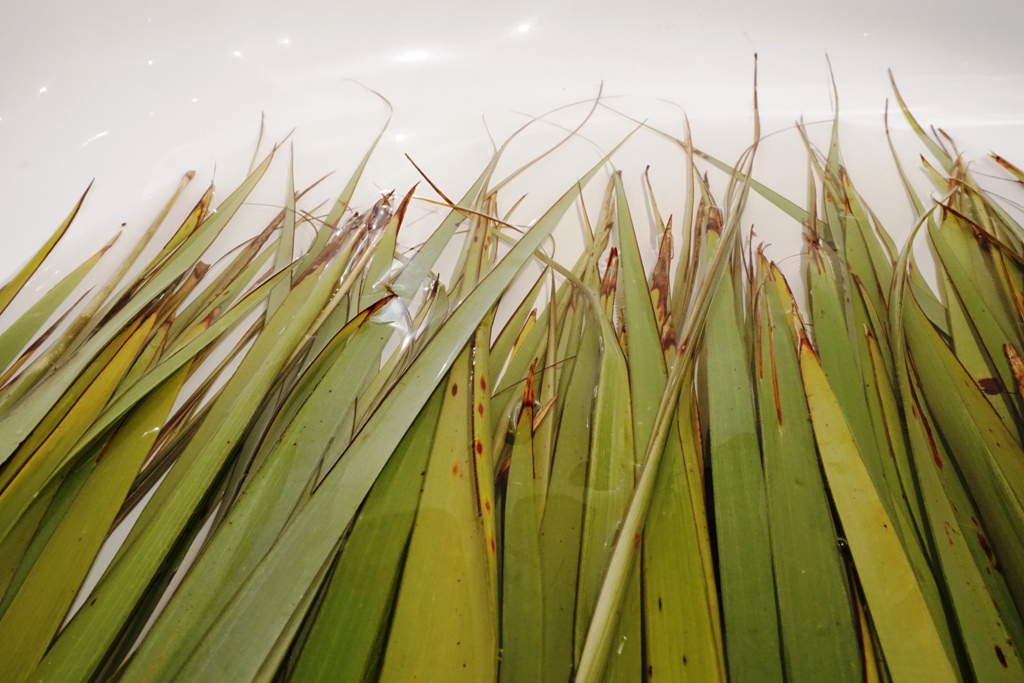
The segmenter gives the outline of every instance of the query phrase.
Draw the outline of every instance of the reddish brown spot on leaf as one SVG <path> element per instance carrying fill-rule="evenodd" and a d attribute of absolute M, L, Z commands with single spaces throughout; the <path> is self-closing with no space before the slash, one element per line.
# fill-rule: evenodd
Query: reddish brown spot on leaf
<path fill-rule="evenodd" d="M 477 410 L 478 414 L 482 417 L 484 415 L 485 409 L 484 405 L 482 402 L 478 403 Z"/>
<path fill-rule="evenodd" d="M 490 551 L 492 555 L 496 555 L 496 542 L 494 537 L 492 534 L 489 541 L 489 545 Z"/>
<path fill-rule="evenodd" d="M 1001 572 L 1001 568 L 987 540 L 983 534 L 978 533 L 977 538 L 980 546 L 991 564 L 997 571 Z"/>
<path fill-rule="evenodd" d="M 486 377 L 482 376 L 480 378 L 480 386 L 481 390 L 486 391 L 487 389 L 487 384 Z"/>
<path fill-rule="evenodd" d="M 452 467 L 452 472 L 453 476 L 458 476 L 459 472 L 459 467 L 458 463 L 454 463 Z"/>
<path fill-rule="evenodd" d="M 484 504 L 485 509 L 489 512 L 491 511 L 491 504 L 490 500 L 485 499 Z"/>
<path fill-rule="evenodd" d="M 978 384 L 984 393 L 991 395 L 998 395 L 1004 391 L 1003 385 L 999 379 L 995 377 L 988 377 L 978 380 Z"/>
<path fill-rule="evenodd" d="M 639 532 L 635 532 L 634 534 L 633 543 L 635 548 L 639 548 L 641 540 L 642 536 Z"/>
<path fill-rule="evenodd" d="M 453 396 L 457 395 L 458 391 L 458 386 L 457 384 L 453 384 L 451 390 L 451 395 Z"/>
<path fill-rule="evenodd" d="M 482 442 L 479 438 L 474 440 L 474 444 L 475 452 L 479 455 L 483 455 L 484 447 Z"/>
<path fill-rule="evenodd" d="M 999 661 L 1003 668 L 1008 668 L 1008 664 L 1005 655 L 999 645 L 995 645 L 994 647 L 996 655 Z"/>

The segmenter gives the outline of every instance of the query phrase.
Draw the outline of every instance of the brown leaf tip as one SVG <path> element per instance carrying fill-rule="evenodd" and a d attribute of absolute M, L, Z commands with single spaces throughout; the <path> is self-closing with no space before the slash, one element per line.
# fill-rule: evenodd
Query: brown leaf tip
<path fill-rule="evenodd" d="M 709 232 L 713 232 L 719 235 L 722 235 L 722 216 L 720 210 L 716 207 L 710 207 L 708 214 L 707 229 Z"/>
<path fill-rule="evenodd" d="M 529 369 L 525 384 L 523 401 L 523 405 L 532 407 L 535 401 L 534 378 L 538 359 L 534 358 Z"/>
<path fill-rule="evenodd" d="M 1017 386 L 1018 392 L 1024 399 L 1024 360 L 1017 351 L 1013 344 L 1005 343 L 1003 349 L 1012 370 Z"/>
<path fill-rule="evenodd" d="M 601 297 L 607 297 L 613 295 L 615 291 L 617 279 L 618 261 L 618 253 L 616 247 L 611 247 L 605 273 L 601 281 L 599 293 Z"/>

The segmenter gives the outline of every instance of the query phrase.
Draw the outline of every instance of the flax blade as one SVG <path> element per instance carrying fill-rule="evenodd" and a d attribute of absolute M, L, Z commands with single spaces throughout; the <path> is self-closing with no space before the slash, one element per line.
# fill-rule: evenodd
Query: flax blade
<path fill-rule="evenodd" d="M 502 654 L 499 680 L 503 683 L 543 680 L 545 633 L 543 629 L 543 597 L 540 544 L 540 519 L 537 498 L 541 496 L 540 480 L 535 474 L 533 452 L 534 391 L 532 372 L 527 380 L 510 459 L 504 511 L 501 641 Z"/>
<path fill-rule="evenodd" d="M 817 459 L 807 402 L 799 372 L 799 362 L 787 312 L 796 310 L 782 273 L 760 257 L 757 281 L 765 283 L 758 293 L 754 321 L 756 335 L 756 382 L 774 571 L 782 645 L 787 681 L 859 681 L 863 678 L 855 616 L 843 565 L 836 543 L 837 535 Z"/>
<path fill-rule="evenodd" d="M 553 206 L 485 276 L 421 352 L 348 447 L 345 456 L 325 478 L 307 504 L 296 514 L 274 548 L 267 554 L 192 655 L 184 675 L 245 678 L 259 665 L 233 653 L 243 642 L 246 648 L 271 646 L 333 547 L 323 536 L 323 528 L 345 529 L 403 434 L 435 388 L 439 371 L 447 371 L 480 322 L 576 199 L 577 186 L 584 185 L 599 171 L 604 158 Z M 274 599 L 253 599 L 259 595 L 273 595 Z"/>
<path fill-rule="evenodd" d="M 422 476 L 435 434 L 445 386 L 440 384 L 398 446 L 394 455 L 385 467 L 356 519 L 333 572 L 326 594 L 298 660 L 291 681 L 349 681 L 356 683 L 371 678 L 379 666 L 387 633 L 388 624 L 423 483 Z"/>
<path fill-rule="evenodd" d="M 751 389 L 750 339 L 744 326 L 738 281 L 741 271 L 739 251 L 730 249 L 727 269 L 711 300 L 702 354 L 706 368 L 707 408 L 715 521 L 716 527 L 725 646 L 730 679 L 734 681 L 775 681 L 783 678 L 764 481 L 758 437 L 756 407 Z M 715 234 L 710 233 L 709 249 L 715 246 Z M 727 241 L 718 248 L 729 249 Z"/>
<path fill-rule="evenodd" d="M 849 427 L 817 358 L 804 337 L 800 342 L 800 366 L 819 453 L 880 641 L 887 665 L 895 680 L 957 681 L 958 677 L 944 645 L 913 570 L 879 494 L 864 465 Z"/>
<path fill-rule="evenodd" d="M 454 363 L 448 377 L 436 435 L 427 466 L 423 489 L 409 544 L 407 563 L 399 590 L 381 672 L 381 681 L 409 681 L 443 675 L 452 681 L 485 682 L 496 678 L 498 649 L 496 616 L 491 609 L 491 593 L 486 546 L 476 500 L 471 426 L 472 418 L 470 352 L 468 346 Z"/>
<path fill-rule="evenodd" d="M 91 183 L 78 200 L 68 215 L 42 246 L 14 276 L 14 277 L 0 288 L 0 314 L 4 311 L 30 278 L 36 271 L 67 231 L 80 209 L 91 187 Z"/>

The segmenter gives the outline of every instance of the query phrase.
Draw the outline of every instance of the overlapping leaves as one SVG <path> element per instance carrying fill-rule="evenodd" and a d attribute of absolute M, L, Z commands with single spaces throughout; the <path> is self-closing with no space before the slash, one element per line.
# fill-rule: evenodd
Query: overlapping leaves
<path fill-rule="evenodd" d="M 202 260 L 263 177 L 273 153 L 212 213 L 212 187 L 143 267 L 138 257 L 158 235 L 190 176 L 123 262 L 106 267 L 107 280 L 83 296 L 77 287 L 107 252 L 103 247 L 0 333 L 0 657 L 7 681 L 174 680 L 756 681 L 875 680 L 1024 680 L 1018 643 L 1024 635 L 1024 233 L 1009 210 L 981 187 L 947 137 L 928 137 L 898 100 L 936 161 L 925 169 L 944 198 L 931 206 L 912 195 L 919 226 L 937 254 L 938 294 L 925 283 L 907 243 L 899 252 L 842 167 L 837 121 L 823 153 L 801 128 L 810 166 L 806 211 L 750 177 L 758 140 L 733 168 L 678 140 L 689 180 L 684 215 L 663 217 L 647 180 L 650 225 L 629 206 L 630 177 L 613 172 L 599 207 L 589 206 L 582 189 L 604 171 L 615 150 L 587 171 L 526 231 L 509 225 L 497 155 L 459 202 L 448 204 L 437 229 L 420 248 L 403 248 L 400 229 L 416 192 L 386 196 L 362 215 L 349 207 L 366 157 L 322 223 L 306 212 L 289 176 L 283 210 L 213 270 Z M 744 248 L 739 229 L 750 189 L 778 204 L 805 232 L 804 315 L 781 271 L 762 252 Z M 572 267 L 549 258 L 546 243 L 576 206 L 584 219 L 585 244 Z M 0 313 L 19 294 L 74 219 L 81 201 L 43 249 L 0 292 Z M 84 583 L 106 540 L 141 500 L 146 504 L 97 583 Z M 729 174 L 721 205 L 695 164 L 701 157 Z M 452 243 L 460 252 L 450 281 L 432 275 L 436 260 Z M 317 235 L 301 254 L 295 237 L 305 222 Z M 638 244 L 660 245 L 647 266 Z"/>

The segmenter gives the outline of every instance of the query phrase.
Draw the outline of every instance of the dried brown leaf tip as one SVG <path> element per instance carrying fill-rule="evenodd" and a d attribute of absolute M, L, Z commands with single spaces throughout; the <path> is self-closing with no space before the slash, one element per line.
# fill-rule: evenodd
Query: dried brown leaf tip
<path fill-rule="evenodd" d="M 538 359 L 534 358 L 529 369 L 525 383 L 523 402 L 524 408 L 528 406 L 532 408 L 535 401 L 535 396 L 534 381 L 536 369 L 538 363 Z"/>
<path fill-rule="evenodd" d="M 708 211 L 707 228 L 708 232 L 713 232 L 719 235 L 722 235 L 722 218 L 720 210 L 716 207 L 711 206 Z"/>
<path fill-rule="evenodd" d="M 1024 399 L 1024 361 L 1016 349 L 1012 344 L 1006 343 L 1003 348 L 1014 376 L 1018 392 L 1022 399 Z"/>
<path fill-rule="evenodd" d="M 651 285 L 652 301 L 657 325 L 664 335 L 665 325 L 669 322 L 668 309 L 671 289 L 670 276 L 670 268 L 673 248 L 672 239 L 672 220 L 670 216 L 666 228 L 662 234 L 658 255 L 651 277 Z"/>
<path fill-rule="evenodd" d="M 999 155 L 991 152 L 990 156 L 993 160 L 1013 175 L 1018 182 L 1024 183 L 1024 172 L 1018 167 Z"/>

